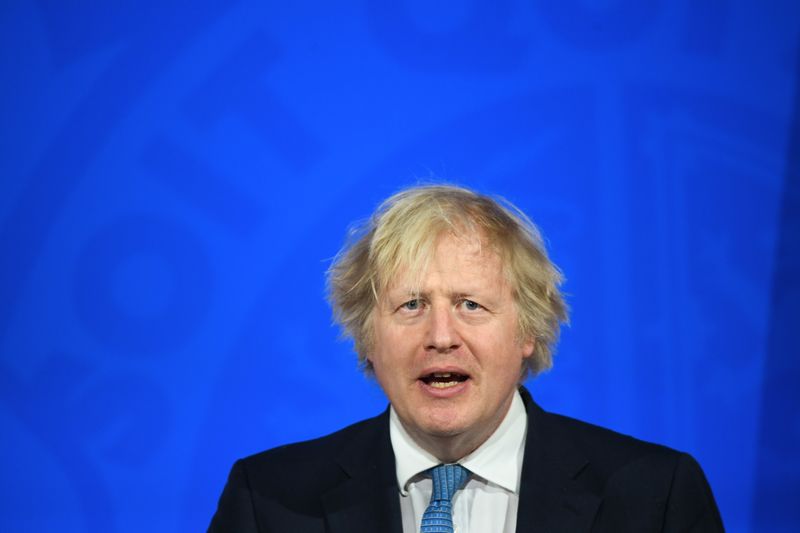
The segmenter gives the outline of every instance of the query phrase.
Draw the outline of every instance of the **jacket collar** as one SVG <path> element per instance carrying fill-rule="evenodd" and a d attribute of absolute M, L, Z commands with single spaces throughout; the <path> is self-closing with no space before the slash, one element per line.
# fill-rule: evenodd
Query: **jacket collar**
<path fill-rule="evenodd" d="M 520 499 L 517 521 L 517 531 L 589 531 L 602 499 L 581 475 L 589 465 L 588 459 L 574 446 L 571 438 L 563 433 L 563 429 L 554 417 L 541 409 L 532 399 L 528 390 L 521 386 L 520 390 L 528 415 L 528 426 L 521 478 Z"/>
<path fill-rule="evenodd" d="M 351 533 L 355 531 L 377 531 L 391 533 L 402 533 L 402 523 L 395 469 L 395 461 L 389 434 L 389 409 L 362 426 L 361 431 L 343 448 L 336 460 L 345 474 L 345 480 L 321 496 L 326 515 L 328 528 L 333 533 Z"/>

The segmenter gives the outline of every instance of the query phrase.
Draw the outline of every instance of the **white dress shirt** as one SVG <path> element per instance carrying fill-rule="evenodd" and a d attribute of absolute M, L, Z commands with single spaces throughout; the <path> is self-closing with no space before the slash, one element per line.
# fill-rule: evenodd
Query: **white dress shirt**
<path fill-rule="evenodd" d="M 466 485 L 454 495 L 452 502 L 454 533 L 515 533 L 519 490 L 527 424 L 527 415 L 521 398 L 518 392 L 514 395 L 510 409 L 500 425 L 484 444 L 458 462 L 472 473 Z M 418 533 L 423 515 L 429 504 L 432 491 L 432 479 L 424 472 L 442 462 L 417 445 L 402 425 L 395 411 L 390 409 L 390 437 L 396 460 L 396 471 L 400 493 L 400 503 L 404 533 Z"/>

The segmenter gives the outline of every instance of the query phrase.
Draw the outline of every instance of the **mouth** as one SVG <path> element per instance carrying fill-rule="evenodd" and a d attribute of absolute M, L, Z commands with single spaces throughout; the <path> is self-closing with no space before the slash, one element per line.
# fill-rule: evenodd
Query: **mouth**
<path fill-rule="evenodd" d="M 446 389 L 455 387 L 469 379 L 468 375 L 455 372 L 433 372 L 423 375 L 419 378 L 422 382 L 431 387 L 438 389 Z"/>

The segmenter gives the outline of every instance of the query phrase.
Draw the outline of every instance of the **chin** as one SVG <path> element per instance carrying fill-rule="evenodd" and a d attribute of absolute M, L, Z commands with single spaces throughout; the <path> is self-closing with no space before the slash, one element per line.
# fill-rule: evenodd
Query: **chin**
<path fill-rule="evenodd" d="M 429 418 L 421 428 L 424 432 L 433 437 L 443 438 L 456 436 L 465 432 L 469 426 L 463 420 L 453 416 L 441 415 Z"/>

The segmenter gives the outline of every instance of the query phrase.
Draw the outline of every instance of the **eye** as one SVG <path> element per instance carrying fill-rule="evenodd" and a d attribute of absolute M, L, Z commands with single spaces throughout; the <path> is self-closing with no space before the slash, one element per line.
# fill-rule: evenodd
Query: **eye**
<path fill-rule="evenodd" d="M 418 310 L 420 306 L 420 301 L 417 299 L 412 299 L 402 304 L 401 308 L 404 309 L 414 311 L 414 310 Z"/>
<path fill-rule="evenodd" d="M 464 308 L 470 311 L 474 311 L 482 308 L 482 306 L 476 302 L 468 299 L 462 301 Z"/>

